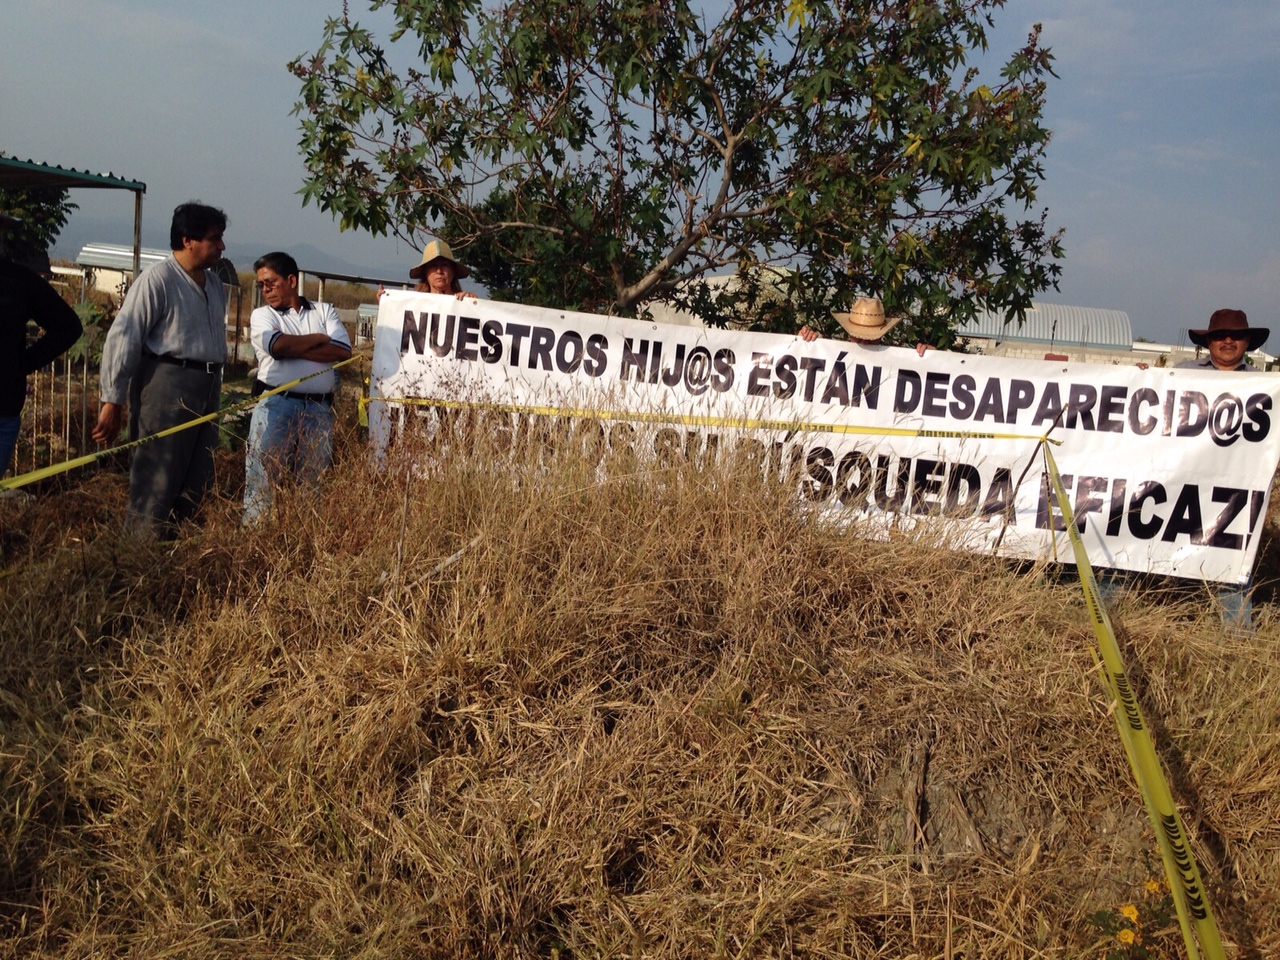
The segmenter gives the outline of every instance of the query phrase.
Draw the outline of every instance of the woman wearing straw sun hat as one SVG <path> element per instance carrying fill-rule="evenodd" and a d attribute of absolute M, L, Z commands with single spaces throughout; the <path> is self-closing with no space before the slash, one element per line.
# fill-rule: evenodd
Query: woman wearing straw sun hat
<path fill-rule="evenodd" d="M 421 262 L 409 271 L 410 277 L 419 281 L 415 288 L 418 292 L 428 292 L 440 294 L 454 294 L 459 300 L 468 297 L 476 299 L 476 294 L 462 290 L 459 281 L 469 276 L 469 269 L 457 261 L 447 243 L 437 239 L 428 243 L 424 249 Z"/>

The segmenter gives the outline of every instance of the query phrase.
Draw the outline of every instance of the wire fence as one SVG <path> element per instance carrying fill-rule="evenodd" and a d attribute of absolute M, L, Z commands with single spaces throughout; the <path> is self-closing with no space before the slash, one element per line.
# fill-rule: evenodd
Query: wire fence
<path fill-rule="evenodd" d="M 9 465 L 10 471 L 16 475 L 86 453 L 94 445 L 90 435 L 98 410 L 97 372 L 86 357 L 76 361 L 60 357 L 48 367 L 35 373 L 29 378 L 27 400 L 22 412 L 21 430 L 13 459 Z"/>
<path fill-rule="evenodd" d="M 21 428 L 15 453 L 6 470 L 0 470 L 0 478 L 20 475 L 88 454 L 99 447 L 90 436 L 99 412 L 99 356 L 86 354 L 78 357 L 64 356 L 28 377 L 26 402 L 21 413 Z M 224 372 L 224 393 L 238 397 L 249 393 L 251 384 L 245 379 L 253 365 L 253 351 L 248 342 L 247 329 L 242 330 L 239 342 L 234 342 L 236 330 L 228 328 L 228 364 Z M 371 324 L 351 311 L 353 321 L 346 324 L 349 331 L 356 328 L 356 344 L 369 343 L 372 331 L 363 329 Z"/>

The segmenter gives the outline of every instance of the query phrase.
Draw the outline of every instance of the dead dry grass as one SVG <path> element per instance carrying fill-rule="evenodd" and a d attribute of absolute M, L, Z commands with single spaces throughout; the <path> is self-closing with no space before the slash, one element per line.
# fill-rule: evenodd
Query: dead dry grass
<path fill-rule="evenodd" d="M 505 466 L 475 438 L 439 455 L 429 475 L 369 472 L 352 438 L 322 497 L 284 496 L 276 522 L 245 533 L 232 496 L 214 504 L 203 533 L 170 546 L 130 544 L 117 534 L 122 485 L 106 473 L 73 490 L 0 503 L 5 549 L 0 603 L 0 952 L 25 957 L 1097 957 L 1118 946 L 1088 916 L 1143 899 L 1143 882 L 1160 873 L 1155 846 L 1094 669 L 1091 632 L 1076 585 L 1035 570 L 906 542 L 873 543 L 813 524 L 750 470 L 597 473 L 573 452 Z M 1267 613 L 1256 637 L 1225 637 L 1201 597 L 1185 592 L 1129 595 L 1116 611 L 1134 673 L 1233 957 L 1280 953 L 1280 630 Z M 1181 955 L 1176 926 L 1142 931 L 1151 957 Z M 235 494 L 231 460 L 222 489 Z"/>

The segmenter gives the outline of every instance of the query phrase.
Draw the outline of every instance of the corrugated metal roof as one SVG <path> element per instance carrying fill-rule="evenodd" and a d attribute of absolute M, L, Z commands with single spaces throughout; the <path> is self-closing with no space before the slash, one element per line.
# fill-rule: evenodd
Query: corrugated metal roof
<path fill-rule="evenodd" d="M 133 268 L 133 247 L 100 243 L 90 243 L 83 247 L 75 260 L 78 265 L 130 272 Z M 140 266 L 142 270 L 169 257 L 169 252 L 152 248 L 142 248 L 140 255 Z"/>
<path fill-rule="evenodd" d="M 1074 346 L 1088 346 L 1129 350 L 1134 342 L 1128 315 L 1122 311 L 1034 302 L 1021 327 L 1015 321 L 1005 325 L 1002 314 L 980 312 L 976 320 L 957 328 L 958 335 L 1005 341 L 1017 341 Z"/>
<path fill-rule="evenodd" d="M 141 193 L 146 191 L 145 183 L 126 179 L 110 174 L 100 174 L 10 157 L 0 156 L 0 188 L 26 188 L 36 186 L 49 186 L 71 188 L 127 189 Z"/>

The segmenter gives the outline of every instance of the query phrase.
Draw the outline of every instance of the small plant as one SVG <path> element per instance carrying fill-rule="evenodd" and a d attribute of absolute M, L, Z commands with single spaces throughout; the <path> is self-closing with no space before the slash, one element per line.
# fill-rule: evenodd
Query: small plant
<path fill-rule="evenodd" d="M 108 313 L 101 305 L 91 302 L 85 302 L 73 306 L 82 324 L 82 335 L 72 347 L 67 351 L 66 356 L 74 362 L 82 361 L 94 366 L 100 364 L 105 331 L 109 323 Z"/>
<path fill-rule="evenodd" d="M 1108 937 L 1106 951 L 1102 956 L 1107 960 L 1163 960 L 1180 956 L 1177 945 L 1166 946 L 1166 934 L 1177 927 L 1172 897 L 1167 883 L 1153 876 L 1144 883 L 1143 897 L 1115 908 L 1095 912 L 1088 917 L 1089 921 Z"/>

